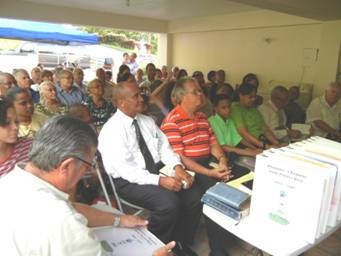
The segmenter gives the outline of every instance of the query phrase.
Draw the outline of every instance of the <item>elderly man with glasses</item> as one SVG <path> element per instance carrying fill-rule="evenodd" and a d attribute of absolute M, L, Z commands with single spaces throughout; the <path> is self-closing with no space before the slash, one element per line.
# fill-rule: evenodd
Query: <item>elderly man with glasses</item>
<path fill-rule="evenodd" d="M 209 188 L 214 185 L 218 181 L 228 181 L 233 175 L 227 165 L 227 159 L 222 149 L 218 143 L 205 114 L 199 111 L 199 109 L 203 102 L 203 92 L 195 78 L 182 78 L 176 82 L 175 86 L 172 93 L 175 97 L 178 104 L 167 116 L 162 125 L 161 129 L 167 137 L 174 151 L 179 154 L 182 161 L 186 168 L 196 173 L 194 184 L 198 184 L 202 194 Z M 225 256 L 225 240 L 227 232 L 212 221 L 206 217 L 207 230 L 210 248 L 210 256 Z M 213 169 L 209 167 L 210 156 L 214 156 L 219 162 L 218 167 Z"/>
<path fill-rule="evenodd" d="M 66 116 L 59 116 L 51 119 L 42 127 L 32 145 L 29 155 L 29 162 L 25 165 L 19 165 L 10 173 L 0 180 L 0 198 L 2 205 L 0 223 L 0 237 L 2 244 L 0 251 L 0 255 L 39 255 L 43 256 L 54 255 L 64 256 L 75 255 L 105 255 L 100 242 L 94 239 L 88 227 L 107 226 L 127 227 L 146 226 L 148 222 L 136 216 L 123 215 L 118 217 L 111 213 L 99 211 L 86 205 L 70 202 L 68 192 L 73 188 L 86 172 L 91 170 L 94 166 L 93 160 L 97 150 L 97 136 L 91 127 L 77 119 Z M 174 242 L 157 251 L 154 255 L 160 256 L 167 255 L 167 251 L 173 247 Z"/>
<path fill-rule="evenodd" d="M 80 88 L 73 85 L 74 78 L 72 72 L 67 70 L 63 70 L 58 73 L 59 83 L 56 87 L 57 91 L 57 96 L 60 102 L 65 105 L 68 106 L 79 104 L 85 100 L 85 95 L 81 89 Z"/>

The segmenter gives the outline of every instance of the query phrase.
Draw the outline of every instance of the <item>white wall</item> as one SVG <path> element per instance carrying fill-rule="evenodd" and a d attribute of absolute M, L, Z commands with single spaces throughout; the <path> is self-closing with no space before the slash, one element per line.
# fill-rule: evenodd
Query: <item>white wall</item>
<path fill-rule="evenodd" d="M 300 82 L 316 84 L 318 73 L 318 64 L 314 55 L 320 47 L 322 26 L 320 22 L 270 11 L 258 11 L 246 13 L 190 19 L 169 23 L 169 30 L 172 34 L 172 63 L 187 69 L 191 72 L 201 70 L 206 73 L 210 70 L 224 69 L 227 73 L 229 82 L 233 85 L 240 82 L 243 76 L 250 72 L 255 73 L 259 76 L 261 84 L 260 91 L 267 91 L 267 87 L 270 80 Z"/>

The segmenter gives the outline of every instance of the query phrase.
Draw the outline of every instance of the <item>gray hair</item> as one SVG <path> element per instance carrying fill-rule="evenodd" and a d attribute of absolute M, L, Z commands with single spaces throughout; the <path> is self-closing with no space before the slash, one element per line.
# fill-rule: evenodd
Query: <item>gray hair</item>
<path fill-rule="evenodd" d="M 49 86 L 53 86 L 51 87 L 55 88 L 55 86 L 53 82 L 49 81 L 45 81 L 43 82 L 39 85 L 40 99 L 40 103 L 44 105 L 45 105 L 45 97 L 43 91 Z"/>
<path fill-rule="evenodd" d="M 100 84 L 104 89 L 104 85 L 103 81 L 97 78 L 92 80 L 88 83 L 87 88 L 88 91 L 97 84 Z"/>
<path fill-rule="evenodd" d="M 182 98 L 186 93 L 185 84 L 192 82 L 197 83 L 197 81 L 195 78 L 189 77 L 185 77 L 180 79 L 176 82 L 176 83 L 172 91 L 171 96 L 174 96 L 177 104 L 180 104 L 182 100 Z"/>
<path fill-rule="evenodd" d="M 341 83 L 336 81 L 332 81 L 334 82 L 330 82 L 327 88 L 327 89 L 331 88 L 335 88 L 333 87 L 337 88 L 341 88 Z"/>
<path fill-rule="evenodd" d="M 15 79 L 18 79 L 19 74 L 22 74 L 23 73 L 28 75 L 29 77 L 29 72 L 28 74 L 27 70 L 23 69 L 17 69 L 13 71 L 13 77 L 14 75 Z"/>
<path fill-rule="evenodd" d="M 96 147 L 98 143 L 97 136 L 93 129 L 88 125 L 78 119 L 68 116 L 55 116 L 48 120 L 38 132 L 32 144 L 29 154 L 29 159 L 35 166 L 44 171 L 48 172 L 56 168 L 66 159 L 70 157 L 83 158 L 89 155 L 91 148 Z"/>
<path fill-rule="evenodd" d="M 137 88 L 138 86 L 136 82 L 127 80 L 128 81 L 124 81 L 120 82 L 113 87 L 112 92 L 112 99 L 115 105 L 118 106 L 118 101 L 125 98 L 126 96 L 126 84 L 136 84 Z"/>

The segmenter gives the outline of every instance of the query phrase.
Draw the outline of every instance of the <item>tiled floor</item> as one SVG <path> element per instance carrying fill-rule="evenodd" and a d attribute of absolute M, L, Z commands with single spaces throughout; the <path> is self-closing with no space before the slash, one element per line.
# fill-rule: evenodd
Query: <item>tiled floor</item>
<path fill-rule="evenodd" d="M 341 228 L 339 228 L 333 235 L 305 253 L 304 256 L 341 256 Z M 258 256 L 258 250 L 251 245 L 235 237 L 232 242 L 227 242 L 226 249 L 230 256 Z M 204 224 L 205 223 L 201 222 L 198 229 L 193 248 L 198 254 L 200 256 L 206 256 L 209 254 L 209 250 L 207 237 Z M 268 254 L 264 253 L 264 256 L 268 256 Z"/>

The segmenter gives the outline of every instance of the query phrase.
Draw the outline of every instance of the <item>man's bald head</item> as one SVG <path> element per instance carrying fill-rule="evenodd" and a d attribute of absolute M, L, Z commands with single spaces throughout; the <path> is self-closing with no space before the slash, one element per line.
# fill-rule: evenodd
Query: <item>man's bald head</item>
<path fill-rule="evenodd" d="M 332 106 L 337 103 L 341 96 L 341 83 L 337 82 L 331 82 L 328 86 L 325 92 L 325 98 L 329 105 Z"/>
<path fill-rule="evenodd" d="M 284 107 L 288 104 L 289 98 L 289 94 L 288 89 L 283 86 L 279 85 L 272 90 L 271 95 L 271 100 L 275 106 L 279 109 L 283 108 Z"/>
<path fill-rule="evenodd" d="M 135 81 L 124 81 L 119 83 L 113 87 L 113 101 L 117 108 L 127 115 L 134 118 L 137 113 L 141 113 L 143 109 L 143 99 L 140 94 L 140 89 Z"/>

